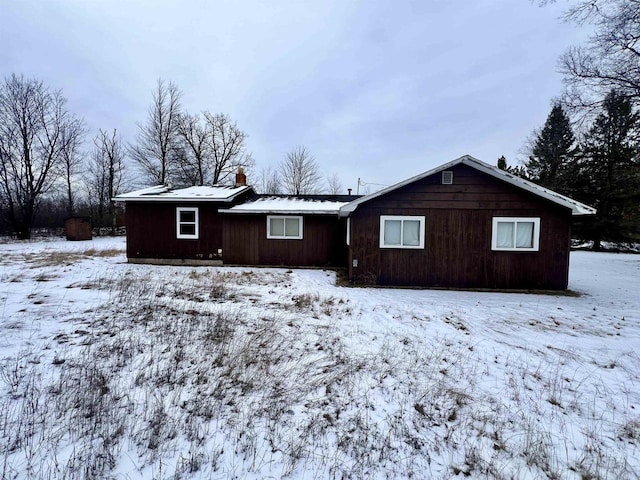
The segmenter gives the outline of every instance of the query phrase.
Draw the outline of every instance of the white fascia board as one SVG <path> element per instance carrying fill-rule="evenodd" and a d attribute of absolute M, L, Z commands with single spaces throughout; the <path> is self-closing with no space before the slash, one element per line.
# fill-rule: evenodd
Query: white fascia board
<path fill-rule="evenodd" d="M 249 210 L 245 209 L 239 210 L 231 208 L 232 209 L 218 209 L 219 213 L 242 215 L 260 214 L 287 215 L 339 215 L 339 211 L 335 209 L 331 210 L 279 210 L 275 209 L 271 210 L 264 209 L 260 210 Z"/>
<path fill-rule="evenodd" d="M 567 208 L 569 208 L 574 216 L 585 215 L 592 215 L 596 213 L 596 209 L 576 201 L 558 193 L 540 186 L 490 165 L 475 158 L 469 155 L 465 155 L 452 161 L 388 187 L 369 195 L 362 197 L 347 204 L 340 209 L 340 216 L 348 216 L 361 204 L 395 190 L 404 186 L 460 164 L 464 164 L 543 198 Z"/>
<path fill-rule="evenodd" d="M 592 215 L 596 213 L 596 209 L 551 190 L 541 186 L 522 178 L 494 167 L 472 157 L 467 157 L 462 163 L 495 177 L 538 196 L 565 207 L 571 209 L 572 215 L 576 216 L 583 215 Z"/>
<path fill-rule="evenodd" d="M 347 216 L 351 213 L 356 210 L 359 205 L 409 184 L 422 179 L 443 170 L 445 170 L 459 164 L 464 157 L 461 157 L 452 161 L 410 178 L 390 186 L 378 191 L 355 200 L 340 208 L 340 216 Z"/>

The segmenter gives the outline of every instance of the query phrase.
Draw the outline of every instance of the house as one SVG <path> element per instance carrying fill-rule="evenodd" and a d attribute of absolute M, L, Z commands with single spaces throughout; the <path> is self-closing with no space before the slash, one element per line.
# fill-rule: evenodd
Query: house
<path fill-rule="evenodd" d="M 465 288 L 513 289 L 566 289 L 568 284 L 569 260 L 572 216 L 594 214 L 594 209 L 466 155 L 453 161 L 384 189 L 353 201 L 341 208 L 340 214 L 348 219 L 349 258 L 348 273 L 350 282 L 365 284 Z"/>
<path fill-rule="evenodd" d="M 246 265 L 319 266 L 347 267 L 349 280 L 354 284 L 460 288 L 518 289 L 566 289 L 568 281 L 571 222 L 573 216 L 594 214 L 594 209 L 466 155 L 446 164 L 366 196 L 260 196 L 246 185 L 244 175 L 239 173 L 235 186 L 192 187 L 176 190 L 165 187 L 155 187 L 119 196 L 114 200 L 127 202 L 127 255 L 132 262 Z"/>
<path fill-rule="evenodd" d="M 243 265 L 284 266 L 312 266 L 345 267 L 347 259 L 346 219 L 339 217 L 339 209 L 358 196 L 335 195 L 269 196 L 256 194 L 252 188 L 246 185 L 244 174 L 238 174 L 235 186 L 200 186 L 176 189 L 165 186 L 156 186 L 117 196 L 114 200 L 126 203 L 127 257 L 131 263 L 146 263 L 184 265 Z"/>
<path fill-rule="evenodd" d="M 340 209 L 356 196 L 305 195 L 303 196 L 257 196 L 249 201 L 219 211 L 223 216 L 223 246 L 225 264 L 260 265 L 273 266 L 277 265 L 294 266 L 323 266 L 344 267 L 347 262 L 346 225 L 347 221 L 339 215 Z"/>
<path fill-rule="evenodd" d="M 180 265 L 184 264 L 197 265 L 222 265 L 223 245 L 222 217 L 218 210 L 237 204 L 254 194 L 252 187 L 240 184 L 236 186 L 198 186 L 180 189 L 173 189 L 166 186 L 156 186 L 117 196 L 113 200 L 126 202 L 127 256 L 130 263 L 158 263 Z"/>

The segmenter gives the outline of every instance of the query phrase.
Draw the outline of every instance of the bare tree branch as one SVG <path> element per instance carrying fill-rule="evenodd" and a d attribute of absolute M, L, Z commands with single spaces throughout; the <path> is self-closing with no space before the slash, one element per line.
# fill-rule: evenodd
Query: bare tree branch
<path fill-rule="evenodd" d="M 583 110 L 592 116 L 600 109 L 603 99 L 611 90 L 615 90 L 630 99 L 635 106 L 640 105 L 640 0 L 580 0 L 572 4 L 564 13 L 563 20 L 581 25 L 588 24 L 593 25 L 594 31 L 584 45 L 571 47 L 560 59 L 559 70 L 563 74 L 566 90 L 562 100 L 572 112 Z M 548 1 L 539 1 L 540 4 L 552 3 Z"/>
<path fill-rule="evenodd" d="M 184 160 L 180 162 L 178 175 L 183 183 L 188 183 L 192 185 L 204 185 L 207 181 L 207 160 L 210 155 L 210 149 L 207 141 L 208 133 L 201 121 L 200 116 L 183 113 L 180 117 L 178 124 L 178 134 L 184 150 Z"/>
<path fill-rule="evenodd" d="M 181 110 L 181 98 L 182 94 L 178 87 L 172 82 L 166 83 L 163 79 L 158 79 L 157 86 L 153 93 L 153 101 L 148 113 L 146 123 L 138 125 L 138 132 L 135 144 L 130 146 L 130 155 L 139 167 L 146 180 L 154 184 L 167 184 L 171 181 L 178 155 L 177 147 L 178 127 Z"/>
<path fill-rule="evenodd" d="M 66 110 L 66 100 L 59 91 L 51 91 L 40 81 L 12 75 L 6 78 L 0 88 L 0 193 L 4 213 L 20 238 L 30 238 L 33 221 L 40 199 L 55 186 L 63 170 L 64 155 L 70 153 L 69 136 L 81 136 L 81 122 Z"/>
<path fill-rule="evenodd" d="M 280 165 L 280 170 L 282 183 L 286 193 L 295 195 L 319 193 L 320 188 L 320 183 L 321 179 L 318 167 L 315 160 L 305 146 L 299 146 L 287 154 L 287 155 Z"/>
<path fill-rule="evenodd" d="M 74 178 L 79 173 L 79 170 L 84 161 L 84 154 L 80 150 L 82 141 L 85 133 L 84 125 L 81 120 L 75 119 L 68 124 L 62 131 L 62 145 L 61 149 L 62 155 L 62 175 L 65 181 L 67 214 L 71 216 L 74 212 L 75 203 Z"/>
<path fill-rule="evenodd" d="M 281 180 L 277 170 L 270 167 L 267 167 L 260 170 L 257 177 L 258 179 L 255 187 L 258 193 L 267 194 L 278 194 L 282 193 L 282 189 Z"/>
<path fill-rule="evenodd" d="M 125 177 L 124 156 L 124 148 L 117 134 L 117 129 L 110 132 L 100 130 L 94 139 L 94 148 L 92 152 L 86 182 L 90 204 L 94 221 L 99 227 L 104 225 L 106 220 L 110 226 L 112 235 L 116 234 L 116 211 L 115 202 L 111 199 L 121 193 Z"/>
<path fill-rule="evenodd" d="M 215 115 L 205 110 L 203 114 L 207 138 L 207 157 L 205 162 L 210 176 L 210 180 L 212 184 L 224 183 L 240 166 L 246 171 L 255 165 L 251 154 L 246 152 L 246 142 L 247 134 L 240 129 L 227 115 L 220 113 Z"/>
<path fill-rule="evenodd" d="M 337 195 L 345 193 L 343 185 L 340 180 L 338 175 L 335 172 L 333 175 L 327 178 L 327 190 L 329 194 L 333 195 Z"/>

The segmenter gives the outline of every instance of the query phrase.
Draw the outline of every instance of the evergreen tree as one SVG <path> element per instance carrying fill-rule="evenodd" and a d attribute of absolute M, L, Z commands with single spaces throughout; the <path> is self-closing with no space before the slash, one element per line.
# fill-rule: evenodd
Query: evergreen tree
<path fill-rule="evenodd" d="M 525 167 L 531 180 L 540 185 L 563 194 L 572 194 L 570 186 L 578 149 L 569 119 L 560 105 L 556 104 L 552 109 L 543 128 L 535 139 L 529 160 L 525 163 Z"/>
<path fill-rule="evenodd" d="M 595 120 L 585 140 L 583 147 L 584 157 L 581 163 L 579 179 L 582 184 L 581 200 L 594 206 L 598 211 L 594 219 L 589 224 L 587 233 L 594 242 L 594 250 L 600 249 L 602 240 L 628 240 L 637 231 L 640 219 L 640 138 L 640 114 L 634 112 L 631 103 L 627 97 L 613 90 L 606 97 L 603 103 L 603 111 Z"/>
<path fill-rule="evenodd" d="M 509 166 L 505 156 L 503 155 L 498 158 L 497 165 L 498 169 L 502 170 L 522 178 L 528 179 L 528 173 L 525 167 L 521 165 L 522 166 Z"/>

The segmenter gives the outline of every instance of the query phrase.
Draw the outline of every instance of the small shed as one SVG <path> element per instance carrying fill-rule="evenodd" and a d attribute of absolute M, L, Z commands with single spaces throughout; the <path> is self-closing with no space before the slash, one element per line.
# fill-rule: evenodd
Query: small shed
<path fill-rule="evenodd" d="M 92 233 L 91 216 L 73 216 L 67 218 L 64 225 L 66 238 L 69 241 L 75 241 L 92 240 Z"/>

